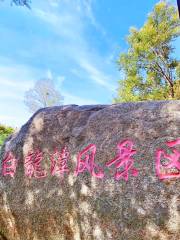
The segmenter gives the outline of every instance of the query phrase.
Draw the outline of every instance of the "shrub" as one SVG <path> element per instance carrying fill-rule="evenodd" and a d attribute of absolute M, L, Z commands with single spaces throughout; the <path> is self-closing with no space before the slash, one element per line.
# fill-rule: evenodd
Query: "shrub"
<path fill-rule="evenodd" d="M 6 138 L 14 132 L 14 129 L 11 127 L 0 124 L 0 148 L 2 146 Z"/>

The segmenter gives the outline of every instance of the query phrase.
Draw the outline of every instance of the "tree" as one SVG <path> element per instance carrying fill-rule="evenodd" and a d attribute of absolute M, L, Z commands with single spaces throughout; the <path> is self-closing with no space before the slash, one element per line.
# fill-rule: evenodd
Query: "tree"
<path fill-rule="evenodd" d="M 30 6 L 31 0 L 12 0 L 12 3 L 16 4 L 18 6 L 25 6 L 29 8 L 30 8 Z"/>
<path fill-rule="evenodd" d="M 47 79 L 38 80 L 35 84 L 34 88 L 31 89 L 26 92 L 25 91 L 24 101 L 30 112 L 34 112 L 41 108 L 53 106 L 62 104 L 63 97 L 61 95 L 58 90 L 56 90 L 52 79 L 47 78 Z"/>
<path fill-rule="evenodd" d="M 11 127 L 10 127 L 0 124 L 0 149 L 3 144 L 5 140 L 8 136 L 14 132 L 14 129 Z"/>
<path fill-rule="evenodd" d="M 180 23 L 177 9 L 172 5 L 170 5 L 163 1 L 156 4 L 152 12 L 148 17 L 143 27 L 139 29 L 133 28 L 130 29 L 130 33 L 127 39 L 129 46 L 128 52 L 120 54 L 118 61 L 118 65 L 121 71 L 123 78 L 119 81 L 119 85 L 117 97 L 113 100 L 116 102 L 129 101 L 154 100 L 167 99 L 180 99 L 180 95 L 176 92 L 180 87 L 180 62 L 174 56 L 174 51 L 173 42 L 180 34 Z"/>
<path fill-rule="evenodd" d="M 11 0 L 11 4 L 15 4 L 17 6 L 25 6 L 29 8 L 30 9 L 31 0 Z M 0 0 L 3 1 L 5 0 Z"/>

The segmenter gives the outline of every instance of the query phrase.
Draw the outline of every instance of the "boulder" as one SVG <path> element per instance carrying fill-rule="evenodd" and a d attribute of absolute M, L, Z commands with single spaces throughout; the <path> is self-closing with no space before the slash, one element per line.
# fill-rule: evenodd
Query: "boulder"
<path fill-rule="evenodd" d="M 180 240 L 180 123 L 180 101 L 150 101 L 148 102 L 127 103 L 108 105 L 95 105 L 81 106 L 73 105 L 45 108 L 36 112 L 22 128 L 5 142 L 1 152 L 0 197 L 0 240 L 11 240 L 128 240 Z"/>

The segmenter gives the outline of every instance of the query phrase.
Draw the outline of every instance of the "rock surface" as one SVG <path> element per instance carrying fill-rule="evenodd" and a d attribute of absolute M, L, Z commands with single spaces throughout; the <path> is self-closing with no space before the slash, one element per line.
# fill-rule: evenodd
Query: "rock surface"
<path fill-rule="evenodd" d="M 81 106 L 73 105 L 41 109 L 21 128 L 19 132 L 6 141 L 1 154 L 0 199 L 0 240 L 11 240 L 123 240 L 180 240 L 180 181 L 178 169 L 166 169 L 167 159 L 160 161 L 163 167 L 162 174 L 173 173 L 177 174 L 173 178 L 161 179 L 157 174 L 156 154 L 158 149 L 168 153 L 172 157 L 172 150 L 176 148 L 176 160 L 178 160 L 178 153 L 180 145 L 165 146 L 167 142 L 174 142 L 180 139 L 180 101 L 147 102 L 129 103 L 109 105 Z M 25 174 L 24 162 L 30 152 L 38 149 L 43 152 L 43 159 L 40 164 L 40 170 L 45 169 L 47 177 L 37 178 L 36 173 L 30 178 Z M 96 167 L 87 169 L 89 164 L 84 171 L 76 176 L 75 171 L 77 167 L 77 155 L 90 144 L 95 144 L 96 148 L 95 160 Z M 67 163 L 69 171 L 59 175 L 52 175 L 52 164 L 50 157 L 55 149 L 61 151 L 66 146 L 70 154 Z M 14 178 L 8 174 L 3 177 L 2 168 L 8 152 L 12 153 L 18 161 Z M 125 161 L 121 168 L 116 169 L 117 163 L 107 167 L 108 162 L 121 154 L 121 158 L 116 163 Z M 129 140 L 123 151 L 117 151 L 117 144 Z M 119 179 L 114 178 L 116 170 L 123 173 Z M 104 177 L 100 179 L 99 166 L 104 172 Z M 88 153 L 91 160 L 93 156 L 91 149 Z M 133 148 L 127 144 L 134 143 Z M 79 168 L 82 170 L 83 162 Z"/>

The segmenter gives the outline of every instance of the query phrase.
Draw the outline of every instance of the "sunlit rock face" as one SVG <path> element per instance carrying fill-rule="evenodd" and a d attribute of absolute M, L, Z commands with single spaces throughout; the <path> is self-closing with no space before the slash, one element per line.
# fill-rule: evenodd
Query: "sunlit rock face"
<path fill-rule="evenodd" d="M 1 155 L 0 200 L 0 240 L 108 240 L 180 240 L 180 234 L 180 182 L 179 167 L 180 139 L 180 101 L 163 101 L 155 102 L 147 102 L 129 103 L 110 105 L 80 106 L 74 105 L 41 109 L 24 125 L 18 133 L 7 140 Z"/>

